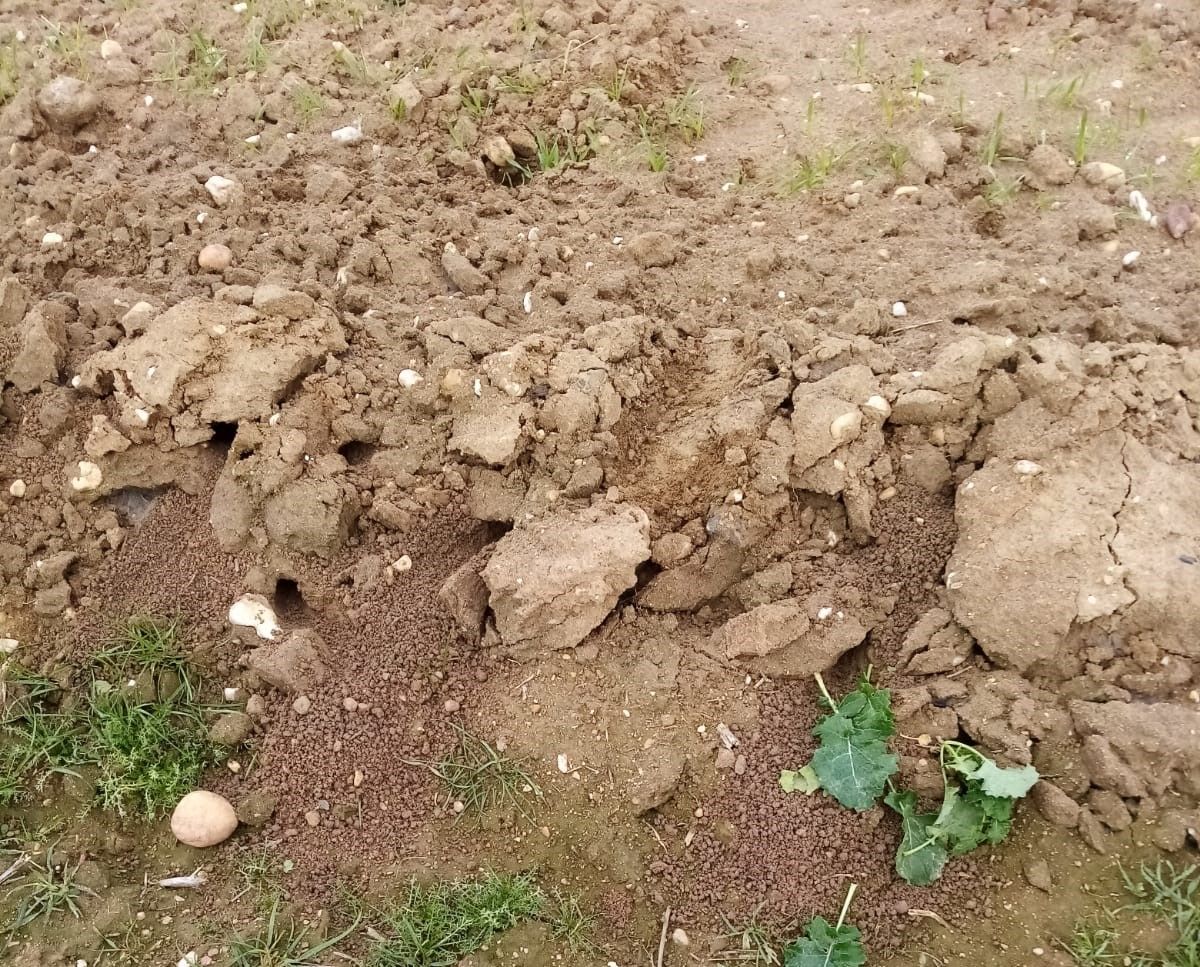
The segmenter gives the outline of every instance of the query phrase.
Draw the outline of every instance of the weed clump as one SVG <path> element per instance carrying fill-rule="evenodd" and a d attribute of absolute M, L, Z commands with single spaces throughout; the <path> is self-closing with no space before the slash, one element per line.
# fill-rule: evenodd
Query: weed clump
<path fill-rule="evenodd" d="M 115 641 L 96 655 L 92 679 L 83 698 L 75 702 L 62 694 L 59 683 L 10 663 L 5 667 L 0 689 L 0 805 L 11 804 L 22 796 L 31 777 L 39 786 L 53 773 L 79 776 L 84 770 L 96 778 L 98 805 L 123 817 L 139 816 L 150 821 L 174 806 L 185 793 L 195 788 L 204 770 L 222 759 L 223 751 L 208 740 L 204 717 L 206 709 L 198 700 L 199 685 L 178 647 L 179 623 L 134 617 L 125 626 Z"/>

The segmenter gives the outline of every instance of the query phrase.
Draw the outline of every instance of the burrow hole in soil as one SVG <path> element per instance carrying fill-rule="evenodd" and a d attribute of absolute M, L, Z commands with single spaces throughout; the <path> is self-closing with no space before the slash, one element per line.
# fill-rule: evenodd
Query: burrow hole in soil
<path fill-rule="evenodd" d="M 213 448 L 223 459 L 228 456 L 238 431 L 238 424 L 234 422 L 214 422 L 211 426 L 213 435 L 209 442 L 209 446 Z"/>
<path fill-rule="evenodd" d="M 338 449 L 339 454 L 344 457 L 348 464 L 355 466 L 365 463 L 374 453 L 376 449 L 374 445 L 358 441 L 350 441 L 341 445 Z"/>
<path fill-rule="evenodd" d="M 312 615 L 312 610 L 308 604 L 297 581 L 291 578 L 281 577 L 276 580 L 273 604 L 278 617 L 294 622 L 308 618 Z"/>

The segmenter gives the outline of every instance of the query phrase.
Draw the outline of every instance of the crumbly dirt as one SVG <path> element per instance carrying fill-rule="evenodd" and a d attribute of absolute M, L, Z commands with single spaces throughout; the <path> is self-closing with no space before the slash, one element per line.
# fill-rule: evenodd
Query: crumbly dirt
<path fill-rule="evenodd" d="M 1199 80 L 1200 15 L 1186 2 L 1117 5 L 1085 0 L 854 4 L 498 3 L 261 0 L 238 6 L 85 1 L 0 8 L 0 639 L 25 666 L 78 669 L 129 613 L 178 614 L 213 699 L 230 688 L 255 721 L 246 745 L 204 781 L 251 817 L 229 843 L 203 854 L 177 845 L 166 829 L 80 814 L 79 788 L 58 776 L 5 819 L 61 823 L 57 847 L 92 862 L 103 894 L 83 901 L 96 930 L 50 921 L 10 941 L 22 967 L 101 957 L 162 964 L 194 949 L 222 963 L 230 934 L 258 916 L 235 868 L 259 848 L 287 867 L 288 898 L 306 915 L 329 909 L 343 888 L 390 894 L 409 877 L 526 869 L 582 898 L 602 959 L 524 926 L 490 955 L 526 948 L 535 962 L 643 962 L 656 956 L 663 909 L 690 937 L 666 962 L 715 953 L 728 926 L 754 916 L 783 936 L 815 914 L 833 919 L 849 882 L 873 960 L 980 956 L 993 963 L 1055 962 L 1088 887 L 1114 884 L 1111 861 L 1194 854 L 1200 792 L 1196 663 L 1200 658 L 1200 362 L 1195 247 L 1200 124 L 1187 100 Z M 1006 846 L 954 861 L 935 887 L 909 888 L 893 872 L 897 819 L 779 790 L 779 771 L 806 762 L 819 709 L 813 670 L 841 689 L 867 668 L 896 695 L 902 777 L 932 801 L 938 794 L 932 740 L 960 738 L 1045 776 Z M 520 760 L 540 789 L 522 808 L 460 817 L 428 767 L 454 747 L 460 727 Z M 231 604 L 258 594 L 283 628 L 272 642 L 229 622 Z M 208 887 L 176 900 L 141 884 L 204 865 Z M 1049 899 L 1021 881 L 1030 854 L 1045 856 L 1057 888 Z M 739 740 L 724 754 L 718 724 Z"/>

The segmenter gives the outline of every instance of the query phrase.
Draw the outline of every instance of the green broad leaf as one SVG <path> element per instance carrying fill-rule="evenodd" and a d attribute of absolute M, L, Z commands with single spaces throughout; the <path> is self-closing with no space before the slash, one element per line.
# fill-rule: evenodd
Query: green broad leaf
<path fill-rule="evenodd" d="M 822 786 L 811 764 L 795 771 L 789 770 L 782 770 L 779 778 L 780 785 L 785 793 L 800 792 L 809 796 Z"/>
<path fill-rule="evenodd" d="M 838 712 L 851 720 L 860 732 L 872 732 L 882 739 L 886 739 L 892 736 L 895 730 L 894 721 L 890 706 L 890 692 L 886 689 L 878 689 L 865 680 L 859 683 L 855 690 L 849 693 L 838 706 Z"/>
<path fill-rule="evenodd" d="M 1019 767 L 1001 767 L 985 756 L 978 768 L 970 778 L 978 782 L 983 792 L 990 796 L 1017 799 L 1025 796 L 1040 777 L 1036 769 L 1030 765 Z"/>
<path fill-rule="evenodd" d="M 811 765 L 823 789 L 846 807 L 859 811 L 869 810 L 883 793 L 887 781 L 898 769 L 898 758 L 887 751 L 886 743 L 874 731 L 861 732 L 853 721 L 839 711 L 825 718 L 813 732 L 821 739 L 821 745 L 814 755 Z"/>
<path fill-rule="evenodd" d="M 836 926 L 819 917 L 810 921 L 803 936 L 793 941 L 784 949 L 784 967 L 862 967 L 866 962 L 866 955 L 861 942 L 861 934 L 857 927 L 847 924 Z"/>
<path fill-rule="evenodd" d="M 971 782 L 963 792 L 953 786 L 947 786 L 941 810 L 930 829 L 931 834 L 954 855 L 963 855 L 986 843 L 996 844 L 1004 840 L 1011 829 L 1014 800 L 1006 797 L 989 796 L 976 784 Z"/>
<path fill-rule="evenodd" d="M 948 859 L 948 852 L 945 846 L 931 830 L 939 814 L 918 812 L 918 802 L 916 794 L 910 791 L 893 790 L 885 798 L 884 802 L 901 816 L 903 836 L 896 855 L 895 866 L 898 875 L 908 883 L 921 886 L 930 884 L 939 878 Z"/>

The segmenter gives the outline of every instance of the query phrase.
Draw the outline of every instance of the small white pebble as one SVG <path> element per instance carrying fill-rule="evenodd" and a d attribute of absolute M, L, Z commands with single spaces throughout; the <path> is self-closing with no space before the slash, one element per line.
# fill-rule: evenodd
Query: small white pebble
<path fill-rule="evenodd" d="M 148 94 L 144 96 L 143 101 L 145 106 L 148 107 L 152 106 L 154 103 L 154 99 L 152 95 Z"/>
<path fill-rule="evenodd" d="M 122 53 L 123 49 L 119 42 L 110 38 L 104 40 L 101 44 L 99 50 L 100 56 L 104 61 L 118 56 Z"/>
<path fill-rule="evenodd" d="M 893 316 L 893 317 L 900 318 L 906 317 L 908 313 L 905 303 L 898 301 L 893 304 L 891 311 Z"/>
<path fill-rule="evenodd" d="M 1017 460 L 1013 466 L 1013 470 L 1018 474 L 1024 476 L 1035 476 L 1041 474 L 1043 469 L 1040 464 L 1029 460 Z"/>
<path fill-rule="evenodd" d="M 223 697 L 226 702 L 235 702 L 240 698 L 241 691 L 238 687 L 225 687 L 223 690 Z"/>
<path fill-rule="evenodd" d="M 622 244 L 623 240 L 623 236 L 613 236 L 612 241 L 612 245 L 618 245 Z"/>
<path fill-rule="evenodd" d="M 413 565 L 412 558 L 408 555 L 401 555 L 392 565 L 393 570 L 401 573 L 406 572 L 412 569 Z"/>
<path fill-rule="evenodd" d="M 826 606 L 819 609 L 817 613 L 818 620 L 826 620 L 833 615 L 833 607 Z"/>
<path fill-rule="evenodd" d="M 690 945 L 690 939 L 685 931 L 681 928 L 676 928 L 672 934 L 672 940 L 676 945 L 685 947 Z"/>
<path fill-rule="evenodd" d="M 351 145 L 357 143 L 363 139 L 363 132 L 359 124 L 343 126 L 331 132 L 331 137 L 335 142 L 345 145 Z"/>
<path fill-rule="evenodd" d="M 1140 251 L 1136 250 L 1132 250 L 1124 255 L 1121 261 L 1123 267 L 1128 268 L 1133 266 L 1140 256 Z"/>
<path fill-rule="evenodd" d="M 0 654 L 7 655 L 13 654 L 19 648 L 19 643 L 17 639 L 4 637 L 0 639 Z"/>
<path fill-rule="evenodd" d="M 261 135 L 255 134 L 244 139 L 244 143 L 251 145 L 256 145 L 260 143 L 261 139 Z"/>
<path fill-rule="evenodd" d="M 707 162 L 707 154 L 697 154 L 692 157 L 692 161 L 696 163 L 703 163 Z"/>
<path fill-rule="evenodd" d="M 410 389 L 424 381 L 425 378 L 412 369 L 404 369 L 399 374 L 398 381 L 401 386 L 406 389 Z"/>
<path fill-rule="evenodd" d="M 56 232 L 47 232 L 42 236 L 41 245 L 44 248 L 50 248 L 62 245 L 64 241 L 64 237 L 60 234 Z"/>
<path fill-rule="evenodd" d="M 523 308 L 526 314 L 531 314 L 533 310 L 533 295 L 532 291 L 527 291 L 524 295 L 522 302 Z"/>
<path fill-rule="evenodd" d="M 17 499 L 23 498 L 27 491 L 27 486 L 24 480 L 20 479 L 16 479 L 10 484 L 9 491 L 10 495 Z"/>
<path fill-rule="evenodd" d="M 80 461 L 77 466 L 78 474 L 70 479 L 70 486 L 77 492 L 92 491 L 101 485 L 103 477 L 99 466 L 89 461 Z"/>
<path fill-rule="evenodd" d="M 559 772 L 563 774 L 568 774 L 571 770 L 568 758 L 565 753 L 559 753 L 557 756 L 557 767 Z"/>
<path fill-rule="evenodd" d="M 231 8 L 232 12 L 242 14 L 248 9 L 248 4 L 244 2 L 240 2 L 233 4 Z"/>
<path fill-rule="evenodd" d="M 219 175 L 213 175 L 204 184 L 205 189 L 216 204 L 221 207 L 228 202 L 232 197 L 237 185 L 235 181 Z"/>

